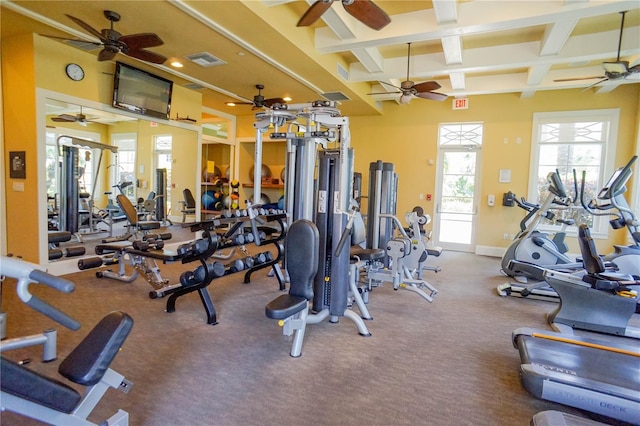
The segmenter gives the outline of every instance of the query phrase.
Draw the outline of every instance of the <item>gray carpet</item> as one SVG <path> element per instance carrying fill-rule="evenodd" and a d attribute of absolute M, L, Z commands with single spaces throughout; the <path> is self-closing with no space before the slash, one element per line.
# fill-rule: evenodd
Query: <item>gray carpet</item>
<path fill-rule="evenodd" d="M 262 271 L 255 273 L 251 284 L 243 284 L 240 273 L 216 280 L 208 287 L 218 313 L 219 325 L 207 325 L 201 301 L 195 293 L 179 299 L 176 313 L 164 313 L 166 299 L 150 300 L 147 295 L 151 287 L 141 278 L 130 284 L 95 279 L 93 270 L 67 276 L 78 285 L 72 295 L 60 295 L 43 288 L 37 292 L 81 321 L 84 328 L 75 333 L 59 328 L 58 353 L 62 358 L 102 316 L 113 310 L 124 310 L 134 318 L 136 325 L 112 367 L 135 383 L 129 395 L 110 390 L 90 418 L 97 423 L 121 408 L 129 412 L 132 425 L 528 425 L 534 413 L 552 408 L 584 416 L 576 410 L 533 398 L 521 385 L 518 373 L 519 357 L 511 342 L 511 332 L 520 326 L 546 327 L 543 315 L 555 306 L 550 302 L 497 297 L 495 287 L 506 280 L 499 273 L 499 259 L 446 251 L 440 258 L 428 260 L 442 266 L 442 272 L 424 275 L 439 291 L 432 304 L 405 290 L 394 291 L 389 283 L 371 293 L 369 308 L 374 320 L 366 322 L 372 337 L 359 336 L 354 323 L 344 317 L 337 325 L 327 321 L 308 326 L 301 358 L 289 357 L 290 343 L 284 341 L 278 323 L 265 317 L 264 305 L 279 295 L 277 281 Z M 10 281 L 5 283 L 3 308 L 8 314 L 8 337 L 40 332 L 52 322 L 17 302 Z M 41 364 L 37 347 L 8 353 L 16 359 L 32 358 L 31 367 L 54 374 L 58 363 Z M 189 265 L 171 264 L 161 266 L 164 275 L 174 282 Z M 22 425 L 35 424 L 11 413 L 0 414 L 1 425 Z"/>

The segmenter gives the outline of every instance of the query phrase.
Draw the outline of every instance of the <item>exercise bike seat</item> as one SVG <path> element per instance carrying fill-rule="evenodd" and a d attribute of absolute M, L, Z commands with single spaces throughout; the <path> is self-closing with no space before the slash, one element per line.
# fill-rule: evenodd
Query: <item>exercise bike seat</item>
<path fill-rule="evenodd" d="M 365 261 L 369 261 L 378 260 L 384 258 L 385 254 L 385 250 L 380 248 L 368 249 L 356 245 L 350 247 L 350 259 L 355 260 L 359 259 Z"/>
<path fill-rule="evenodd" d="M 75 383 L 87 386 L 93 386 L 101 380 L 127 337 L 133 325 L 133 319 L 124 312 L 114 311 L 103 318 L 59 366 L 59 373 L 63 376 Z M 64 413 L 71 413 L 82 400 L 82 395 L 66 384 L 33 371 L 8 359 L 3 356 L 0 364 L 2 380 L 0 384 L 2 391 Z"/>

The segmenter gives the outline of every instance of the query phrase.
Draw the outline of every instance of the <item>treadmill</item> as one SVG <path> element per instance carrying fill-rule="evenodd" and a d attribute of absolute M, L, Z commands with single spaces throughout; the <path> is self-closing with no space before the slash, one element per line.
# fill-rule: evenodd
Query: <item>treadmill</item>
<path fill-rule="evenodd" d="M 529 328 L 522 328 L 514 331 L 512 335 L 513 344 L 519 351 L 521 360 L 520 375 L 524 388 L 538 398 L 559 403 L 632 424 L 640 425 L 640 347 L 618 344 L 614 346 L 606 341 Z"/>

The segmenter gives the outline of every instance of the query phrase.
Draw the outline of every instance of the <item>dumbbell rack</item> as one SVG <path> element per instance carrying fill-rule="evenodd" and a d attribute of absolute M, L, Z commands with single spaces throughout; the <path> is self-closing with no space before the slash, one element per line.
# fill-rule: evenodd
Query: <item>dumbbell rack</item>
<path fill-rule="evenodd" d="M 281 262 L 283 255 L 283 243 L 287 228 L 286 222 L 287 216 L 284 212 L 271 212 L 261 211 L 262 214 L 233 217 L 220 217 L 201 222 L 188 224 L 192 232 L 202 231 L 203 235 L 201 239 L 180 246 L 177 252 L 183 264 L 197 261 L 201 263 L 199 279 L 192 279 L 198 270 L 184 272 L 181 276 L 180 283 L 150 292 L 150 298 L 157 298 L 167 296 L 166 312 L 174 312 L 177 299 L 187 294 L 197 291 L 207 314 L 207 323 L 213 325 L 217 324 L 217 316 L 214 304 L 207 290 L 208 285 L 217 278 L 242 271 L 234 268 L 226 268 L 222 264 L 222 269 L 214 267 L 206 261 L 218 250 L 244 245 L 244 240 L 236 237 L 244 234 L 244 225 L 251 221 L 252 229 L 253 243 L 259 246 L 274 245 L 277 252 L 276 257 L 269 260 L 266 256 L 264 262 L 255 264 L 250 268 L 246 269 L 244 282 L 248 283 L 253 272 L 268 267 L 273 267 L 279 282 L 281 291 L 285 288 L 285 280 L 277 266 Z M 269 223 L 276 222 L 279 228 L 272 238 L 260 238 L 257 223 Z M 229 228 L 223 233 L 216 233 L 223 228 Z"/>

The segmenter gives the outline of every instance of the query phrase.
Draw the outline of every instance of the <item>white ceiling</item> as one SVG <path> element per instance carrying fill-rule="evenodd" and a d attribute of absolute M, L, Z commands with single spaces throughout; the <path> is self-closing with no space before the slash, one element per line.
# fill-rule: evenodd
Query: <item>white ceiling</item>
<path fill-rule="evenodd" d="M 620 59 L 640 64 L 640 1 L 536 0 L 491 0 L 375 1 L 391 18 L 391 23 L 380 31 L 370 29 L 349 15 L 338 0 L 312 27 L 296 27 L 296 22 L 313 1 L 270 0 L 216 1 L 157 0 L 153 1 L 24 1 L 2 0 L 2 37 L 25 32 L 88 39 L 92 38 L 63 14 L 71 14 L 98 29 L 109 27 L 102 10 L 115 10 L 124 17 L 114 27 L 123 34 L 156 32 L 166 44 L 149 50 L 187 62 L 179 72 L 168 65 L 153 66 L 119 55 L 116 59 L 169 74 L 179 84 L 195 83 L 202 87 L 204 103 L 211 108 L 235 114 L 253 114 L 249 106 L 226 107 L 223 101 L 249 99 L 256 93 L 255 84 L 265 84 L 264 97 L 292 96 L 295 103 L 320 99 L 325 92 L 339 92 L 351 99 L 342 103 L 341 110 L 347 115 L 384 113 L 384 101 L 398 102 L 399 94 L 368 96 L 393 89 L 379 81 L 398 86 L 407 76 L 407 42 L 413 43 L 409 78 L 417 83 L 435 79 L 442 87 L 437 92 L 459 97 L 498 93 L 515 93 L 522 97 L 531 97 L 541 90 L 582 89 L 600 81 L 596 79 L 559 82 L 555 79 L 603 76 L 602 61 L 615 61 L 618 46 L 621 11 L 627 11 Z M 639 72 L 626 79 L 603 82 L 589 89 L 596 94 L 625 89 L 623 85 L 640 83 Z M 204 51 L 212 53 L 227 64 L 204 68 L 185 60 L 187 55 Z M 416 98 L 413 102 L 436 102 Z"/>

